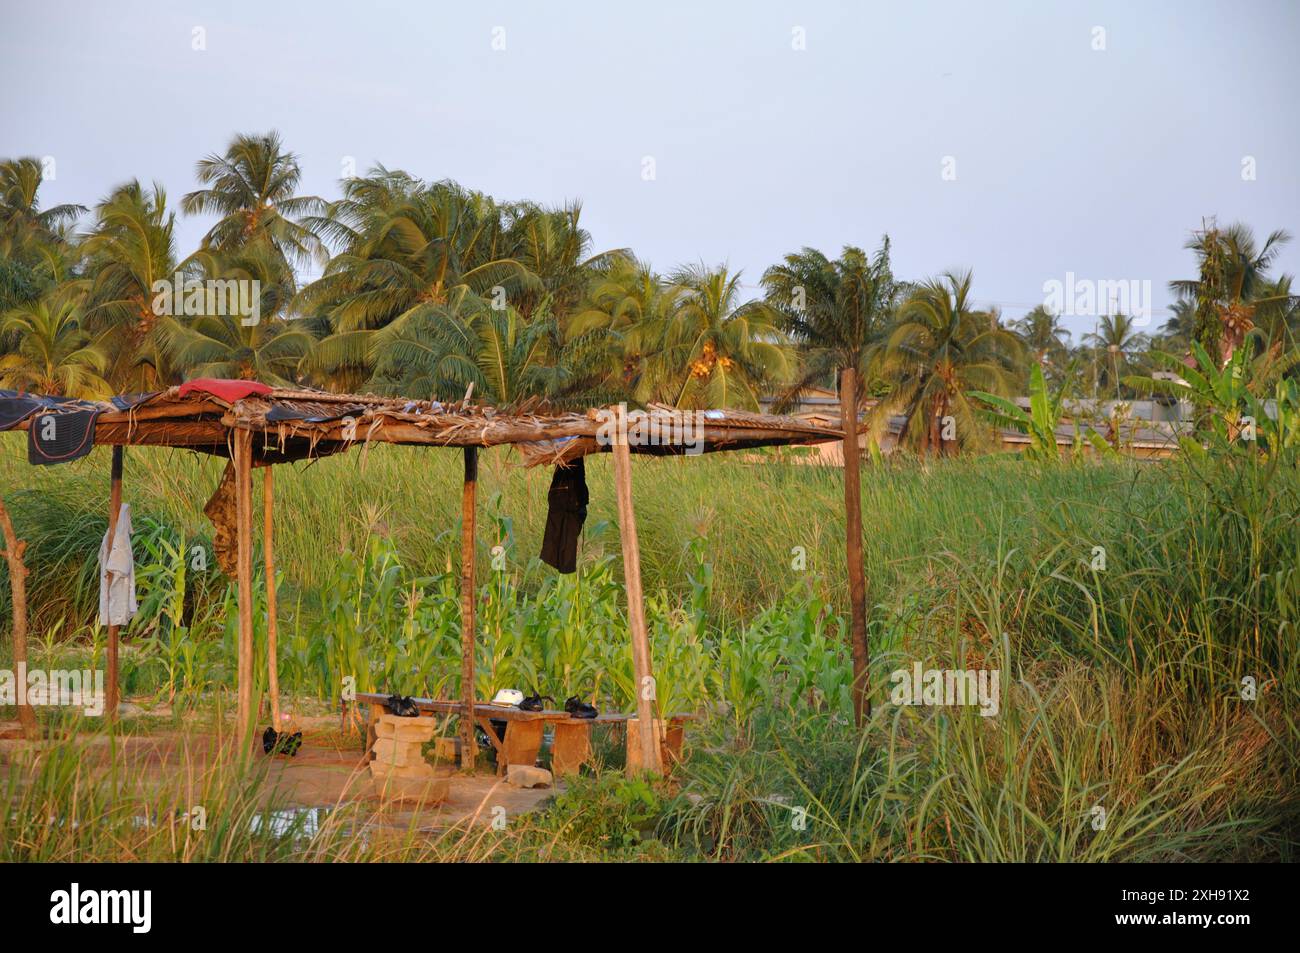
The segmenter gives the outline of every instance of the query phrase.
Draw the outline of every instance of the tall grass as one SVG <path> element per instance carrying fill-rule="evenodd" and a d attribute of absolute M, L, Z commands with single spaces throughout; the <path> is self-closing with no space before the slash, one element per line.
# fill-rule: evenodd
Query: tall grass
<path fill-rule="evenodd" d="M 666 790 L 606 776 L 578 782 L 549 812 L 501 835 L 402 847 L 439 856 L 623 856 L 779 859 L 1008 860 L 1294 859 L 1300 824 L 1300 699 L 1296 623 L 1300 600 L 1300 474 L 1244 454 L 1140 466 L 1037 467 L 1009 458 L 957 459 L 926 467 L 900 461 L 866 471 L 863 486 L 876 711 L 866 731 L 851 728 L 844 616 L 842 483 L 835 469 L 723 457 L 635 463 L 634 482 L 655 663 L 664 707 L 709 712 L 691 735 L 691 758 Z M 281 680 L 290 692 L 332 699 L 346 673 L 364 687 L 437 694 L 457 691 L 459 634 L 456 580 L 459 465 L 453 455 L 377 446 L 367 453 L 322 461 L 278 481 L 277 548 L 282 573 Z M 591 460 L 592 507 L 578 575 L 558 578 L 538 561 L 548 472 L 523 470 L 500 450 L 483 457 L 479 691 L 508 687 L 595 695 L 603 707 L 629 707 L 631 676 L 608 460 Z M 234 671 L 233 594 L 221 574 L 187 572 L 180 555 L 210 534 L 200 507 L 218 478 L 218 463 L 168 451 L 128 451 L 127 498 L 136 504 L 143 612 L 124 663 L 129 688 L 197 703 Z M 0 484 L 29 550 L 45 655 L 102 651 L 94 617 L 93 557 L 103 530 L 106 462 L 100 454 L 58 471 L 32 470 L 11 450 L 0 454 Z M 1003 678 L 1002 710 L 992 719 L 964 709 L 888 705 L 890 673 L 917 661 L 934 668 L 997 669 Z"/>

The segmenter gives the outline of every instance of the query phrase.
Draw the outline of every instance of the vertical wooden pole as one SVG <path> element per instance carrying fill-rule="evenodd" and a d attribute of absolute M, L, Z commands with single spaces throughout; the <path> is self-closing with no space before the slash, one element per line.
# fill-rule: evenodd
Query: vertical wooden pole
<path fill-rule="evenodd" d="M 663 774 L 661 752 L 655 721 L 657 697 L 645 618 L 639 556 L 639 547 L 632 498 L 630 452 L 626 431 L 625 417 L 621 414 L 612 450 L 614 461 L 617 504 L 632 645 L 641 765 L 644 771 L 657 776 Z"/>
<path fill-rule="evenodd" d="M 119 671 L 119 641 L 120 625 L 109 625 L 107 635 L 107 666 L 106 678 L 107 684 L 105 713 L 109 721 L 117 720 L 120 700 Z M 124 446 L 117 445 L 112 448 L 110 499 L 110 510 L 108 528 L 109 552 L 111 552 L 122 503 L 122 485 L 124 454 Z"/>
<path fill-rule="evenodd" d="M 851 651 L 853 663 L 853 677 L 852 694 L 856 723 L 861 726 L 870 712 L 869 681 L 869 653 L 867 640 L 865 580 L 862 550 L 862 529 L 857 410 L 858 410 L 856 368 L 846 367 L 841 370 L 840 402 L 843 443 L 846 522 L 846 552 L 851 606 Z"/>
<path fill-rule="evenodd" d="M 26 674 L 28 621 L 26 595 L 26 579 L 28 572 L 23 560 L 26 543 L 17 539 L 8 512 L 0 498 L 0 530 L 3 534 L 4 550 L 0 555 L 7 559 L 12 595 L 13 625 L 13 659 L 15 672 L 18 716 L 24 734 L 28 740 L 37 740 L 39 731 L 34 709 L 28 703 Z"/>
<path fill-rule="evenodd" d="M 478 448 L 464 447 L 464 476 L 462 502 L 461 576 L 462 670 L 461 767 L 464 772 L 473 773 L 477 756 L 475 734 L 476 676 L 475 672 L 476 632 L 475 538 L 476 534 L 476 490 L 478 466 Z"/>
<path fill-rule="evenodd" d="M 273 467 L 268 464 L 264 469 L 263 494 L 264 516 L 264 563 L 266 580 L 268 677 L 272 723 L 277 732 L 284 730 L 280 715 L 280 700 L 278 684 L 277 611 L 277 594 L 273 548 L 273 496 L 274 492 Z"/>
<path fill-rule="evenodd" d="M 236 745 L 241 751 L 250 742 L 253 713 L 253 626 L 251 484 L 252 435 L 250 431 L 238 429 L 233 431 L 236 492 L 238 619 L 237 706 Z"/>

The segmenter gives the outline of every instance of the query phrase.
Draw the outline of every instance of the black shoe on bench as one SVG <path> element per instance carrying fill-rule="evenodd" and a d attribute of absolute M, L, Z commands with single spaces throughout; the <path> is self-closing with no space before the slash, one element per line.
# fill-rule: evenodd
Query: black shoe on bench
<path fill-rule="evenodd" d="M 576 696 L 572 696 L 565 701 L 564 710 L 572 717 L 584 719 L 593 719 L 597 717 L 598 713 L 597 709 L 593 706 L 582 701 Z"/>
<path fill-rule="evenodd" d="M 421 711 L 410 696 L 406 697 L 395 694 L 386 699 L 385 708 L 392 714 L 399 717 L 419 717 Z"/>

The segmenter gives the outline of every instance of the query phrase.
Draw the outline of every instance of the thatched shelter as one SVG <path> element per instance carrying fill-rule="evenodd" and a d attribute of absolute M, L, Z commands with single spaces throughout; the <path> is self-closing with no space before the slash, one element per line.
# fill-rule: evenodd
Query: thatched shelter
<path fill-rule="evenodd" d="M 656 405 L 639 412 L 620 407 L 553 413 L 537 405 L 503 409 L 475 405 L 468 398 L 454 403 L 268 387 L 248 381 L 198 381 L 152 394 L 117 397 L 103 403 L 0 392 L 0 429 L 31 431 L 66 414 L 77 416 L 96 444 L 112 445 L 110 533 L 121 503 L 124 446 L 179 447 L 226 457 L 231 462 L 206 509 L 216 525 L 218 558 L 237 580 L 239 597 L 238 730 L 248 740 L 257 709 L 254 703 L 252 469 L 264 469 L 263 503 L 268 619 L 269 694 L 276 726 L 280 726 L 277 682 L 272 465 L 321 457 L 376 443 L 462 448 L 464 458 L 461 591 L 463 696 L 462 755 L 465 766 L 474 764 L 475 512 L 478 449 L 504 445 L 517 447 L 525 465 L 566 464 L 589 453 L 613 452 L 636 684 L 653 688 L 653 673 L 642 600 L 639 554 L 631 491 L 630 454 L 677 455 L 789 445 L 807 445 L 842 439 L 842 433 L 800 419 L 727 410 L 687 411 Z M 654 691 L 637 691 L 641 751 L 658 752 L 653 736 L 656 715 Z M 118 701 L 118 630 L 109 626 L 107 711 L 115 714 Z"/>

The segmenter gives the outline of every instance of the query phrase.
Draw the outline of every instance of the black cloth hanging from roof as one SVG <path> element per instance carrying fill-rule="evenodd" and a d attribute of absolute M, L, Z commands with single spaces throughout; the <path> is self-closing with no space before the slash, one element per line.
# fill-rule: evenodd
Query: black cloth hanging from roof
<path fill-rule="evenodd" d="M 589 498 L 583 458 L 579 457 L 567 465 L 556 466 L 548 495 L 549 506 L 540 559 L 562 573 L 573 573 L 576 569 L 578 540 L 586 517 Z"/>
<path fill-rule="evenodd" d="M 85 456 L 94 448 L 95 424 L 104 408 L 93 406 L 89 408 L 38 414 L 32 418 L 28 432 L 28 462 L 33 465 L 49 465 L 65 463 Z"/>

